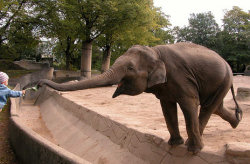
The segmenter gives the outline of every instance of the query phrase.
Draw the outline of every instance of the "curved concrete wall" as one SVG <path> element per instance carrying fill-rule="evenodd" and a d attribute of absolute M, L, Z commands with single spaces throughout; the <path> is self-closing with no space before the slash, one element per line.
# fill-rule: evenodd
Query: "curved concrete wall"
<path fill-rule="evenodd" d="M 75 155 L 56 145 L 48 141 L 32 130 L 28 128 L 23 124 L 18 115 L 18 113 L 20 102 L 20 98 L 11 98 L 11 108 L 10 131 L 10 141 L 18 159 L 22 163 L 31 163 L 40 164 L 55 163 L 70 164 L 74 163 L 81 164 L 88 164 L 89 162 Z M 15 89 L 19 90 L 20 86 L 21 85 L 17 85 Z"/>

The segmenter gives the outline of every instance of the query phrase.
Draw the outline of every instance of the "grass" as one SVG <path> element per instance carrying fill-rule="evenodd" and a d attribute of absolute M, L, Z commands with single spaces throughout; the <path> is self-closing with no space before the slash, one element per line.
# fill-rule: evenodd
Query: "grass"
<path fill-rule="evenodd" d="M 18 163 L 16 159 L 15 155 L 10 145 L 9 140 L 9 133 L 8 129 L 9 125 L 10 112 L 9 111 L 10 107 L 10 103 L 9 100 L 6 106 L 4 107 L 2 112 L 0 112 L 0 164 L 16 164 Z"/>

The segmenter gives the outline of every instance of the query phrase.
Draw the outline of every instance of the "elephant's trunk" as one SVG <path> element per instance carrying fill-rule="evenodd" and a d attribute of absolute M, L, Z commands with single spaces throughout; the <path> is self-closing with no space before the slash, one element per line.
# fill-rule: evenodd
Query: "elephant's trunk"
<path fill-rule="evenodd" d="M 116 70 L 115 72 L 114 69 L 111 68 L 102 74 L 94 77 L 90 79 L 84 80 L 81 81 L 68 84 L 59 84 L 52 81 L 48 80 L 43 81 L 43 83 L 47 85 L 56 90 L 63 91 L 68 91 L 81 90 L 89 88 L 92 88 L 106 86 L 116 84 L 122 79 L 123 75 L 123 73 Z"/>

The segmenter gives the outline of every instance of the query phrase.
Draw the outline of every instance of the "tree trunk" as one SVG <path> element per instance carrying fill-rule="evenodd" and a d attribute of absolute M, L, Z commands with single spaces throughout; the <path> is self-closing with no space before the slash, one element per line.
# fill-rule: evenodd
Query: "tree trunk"
<path fill-rule="evenodd" d="M 91 67 L 92 51 L 92 44 L 91 40 L 90 42 L 85 41 L 84 43 L 83 41 L 82 48 L 81 64 L 81 76 L 84 77 L 90 78 L 91 76 Z"/>
<path fill-rule="evenodd" d="M 70 52 L 71 42 L 71 37 L 68 36 L 67 39 L 67 46 L 65 51 L 66 59 L 66 70 L 69 70 L 70 68 L 71 56 Z"/>
<path fill-rule="evenodd" d="M 238 59 L 236 63 L 237 65 L 236 64 L 237 68 L 237 72 L 238 74 L 240 67 L 240 63 Z"/>
<path fill-rule="evenodd" d="M 66 70 L 70 70 L 70 58 L 68 54 L 66 54 L 66 69 L 65 67 Z"/>
<path fill-rule="evenodd" d="M 104 72 L 108 70 L 110 66 L 111 51 L 111 46 L 106 46 L 106 48 L 103 53 L 102 64 L 101 72 L 103 73 Z"/>

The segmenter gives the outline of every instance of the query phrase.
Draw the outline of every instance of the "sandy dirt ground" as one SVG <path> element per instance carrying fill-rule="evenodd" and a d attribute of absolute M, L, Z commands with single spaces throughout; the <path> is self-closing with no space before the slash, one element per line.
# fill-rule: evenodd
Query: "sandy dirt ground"
<path fill-rule="evenodd" d="M 27 101 L 23 101 L 19 111 L 18 114 L 22 121 L 26 126 L 30 128 L 37 133 L 41 135 L 41 136 L 54 143 L 56 143 L 56 142 L 50 132 L 47 128 L 44 121 L 43 120 L 41 116 L 40 109 L 38 106 L 34 106 L 34 101 L 30 101 L 26 100 Z"/>
<path fill-rule="evenodd" d="M 69 92 L 62 92 L 62 95 L 67 98 L 74 101 L 76 103 L 95 111 L 127 126 L 138 130 L 142 132 L 156 135 L 167 140 L 169 139 L 169 135 L 161 109 L 159 101 L 153 94 L 143 93 L 137 96 L 129 96 L 123 95 L 113 99 L 111 98 L 116 86 L 108 87 Z M 226 143 L 233 142 L 246 142 L 250 143 L 250 102 L 238 102 L 243 110 L 243 119 L 235 130 L 225 121 L 217 115 L 212 115 L 204 131 L 203 139 L 206 149 L 218 152 L 223 152 L 224 146 Z M 236 93 L 238 87 L 246 87 L 250 88 L 250 76 L 234 76 L 234 88 Z M 181 134 L 184 139 L 187 139 L 184 117 L 179 107 L 178 108 L 179 125 Z M 229 91 L 224 100 L 225 106 L 230 108 L 234 108 L 234 104 L 232 100 L 232 95 Z"/>
<path fill-rule="evenodd" d="M 107 87 L 68 92 L 61 92 L 63 96 L 75 102 L 76 103 L 123 124 L 129 127 L 145 133 L 156 135 L 167 140 L 169 139 L 169 135 L 161 109 L 159 100 L 152 94 L 143 93 L 137 96 L 128 96 L 122 95 L 112 100 L 112 95 L 116 89 L 116 85 L 111 87 Z M 246 142 L 250 143 L 250 102 L 239 102 L 243 111 L 243 118 L 239 125 L 236 129 L 231 128 L 230 124 L 225 121 L 218 116 L 212 115 L 204 131 L 203 139 L 206 149 L 216 152 L 224 152 L 224 144 L 231 142 Z M 34 107 L 31 102 L 25 102 L 22 107 L 20 115 L 26 125 L 42 135 L 42 136 L 55 143 L 54 139 L 46 127 L 41 117 L 40 112 L 38 107 Z M 234 76 L 234 88 L 236 92 L 238 87 L 246 87 L 250 88 L 250 76 Z M 178 109 L 179 125 L 180 131 L 183 138 L 187 140 L 187 136 L 183 114 L 180 109 Z M 229 92 L 225 98 L 225 107 L 234 108 L 231 92 Z"/>

